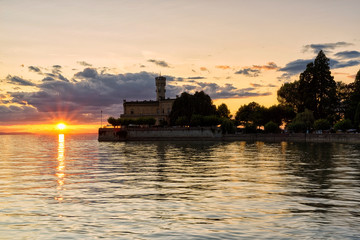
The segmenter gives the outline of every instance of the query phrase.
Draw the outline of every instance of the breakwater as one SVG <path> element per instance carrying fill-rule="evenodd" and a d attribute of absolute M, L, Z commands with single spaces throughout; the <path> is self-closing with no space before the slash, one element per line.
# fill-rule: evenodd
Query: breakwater
<path fill-rule="evenodd" d="M 174 128 L 99 128 L 98 141 L 149 141 L 153 140 L 164 141 L 174 140 L 214 141 L 254 141 L 277 142 L 285 141 L 292 142 L 329 142 L 360 143 L 360 134 L 352 133 L 334 133 L 318 134 L 312 133 L 308 134 L 304 133 L 292 133 L 270 134 L 263 133 L 251 134 L 235 133 L 237 134 L 222 134 L 221 129 L 214 127 L 207 127 L 185 128 L 176 127 Z"/>

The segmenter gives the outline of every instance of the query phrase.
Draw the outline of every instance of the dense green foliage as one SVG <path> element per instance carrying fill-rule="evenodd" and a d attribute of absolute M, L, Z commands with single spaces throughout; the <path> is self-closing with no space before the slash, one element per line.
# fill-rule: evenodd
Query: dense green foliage
<path fill-rule="evenodd" d="M 336 113 L 335 111 L 339 105 L 339 100 L 337 96 L 337 85 L 332 76 L 330 71 L 329 60 L 322 51 L 320 51 L 314 61 L 308 64 L 304 72 L 300 74 L 299 80 L 292 83 L 285 83 L 278 91 L 278 99 L 280 103 L 288 105 L 294 108 L 298 112 L 303 112 L 306 108 L 313 112 L 315 119 L 321 119 L 319 118 L 327 119 L 334 121 L 336 117 Z"/>
<path fill-rule="evenodd" d="M 319 119 L 315 121 L 314 124 L 314 129 L 317 130 L 328 130 L 332 127 L 331 126 L 328 120 L 326 119 Z"/>
<path fill-rule="evenodd" d="M 176 98 L 173 105 L 172 110 L 170 114 L 170 125 L 176 125 L 177 118 L 182 118 L 182 120 L 187 120 L 186 125 L 189 125 L 191 121 L 193 115 L 197 115 L 206 116 L 216 115 L 216 108 L 213 104 L 210 96 L 201 91 L 202 92 L 197 92 L 193 95 L 185 92 L 182 93 L 181 96 Z"/>
<path fill-rule="evenodd" d="M 115 127 L 118 126 L 128 126 L 132 124 L 135 125 L 146 125 L 150 126 L 155 125 L 156 121 L 156 119 L 155 118 L 147 117 L 141 117 L 136 119 L 120 118 L 115 119 L 114 117 L 109 117 L 108 119 L 108 123 Z"/>
<path fill-rule="evenodd" d="M 217 114 L 220 118 L 225 118 L 230 119 L 232 117 L 230 113 L 230 111 L 227 106 L 227 105 L 223 103 L 219 105 L 216 110 Z"/>
<path fill-rule="evenodd" d="M 269 121 L 269 122 L 265 124 L 264 128 L 265 132 L 270 133 L 275 133 L 280 132 L 280 130 L 278 124 L 274 123 L 273 121 Z"/>
<path fill-rule="evenodd" d="M 340 131 L 345 131 L 352 128 L 352 125 L 351 120 L 347 119 L 343 119 L 345 120 L 342 120 L 338 122 L 334 125 L 334 129 L 335 131 L 342 130 Z"/>

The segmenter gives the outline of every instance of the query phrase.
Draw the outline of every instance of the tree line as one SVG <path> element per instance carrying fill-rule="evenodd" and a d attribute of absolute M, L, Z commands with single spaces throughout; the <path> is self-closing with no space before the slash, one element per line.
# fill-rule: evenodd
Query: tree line
<path fill-rule="evenodd" d="M 236 116 L 232 116 L 226 104 L 222 104 L 217 107 L 214 105 L 210 96 L 202 91 L 191 94 L 184 92 L 178 97 L 175 100 L 169 117 L 170 121 L 161 123 L 161 125 L 182 126 L 214 126 L 221 125 L 224 133 L 234 133 L 237 126 L 241 125 L 244 132 L 251 133 L 262 131 L 269 132 L 280 132 L 280 126 L 285 126 L 288 131 L 295 132 L 309 132 L 315 130 L 345 130 L 353 128 L 360 129 L 360 69 L 355 78 L 354 82 L 348 84 L 341 82 L 335 82 L 330 70 L 330 61 L 325 55 L 323 51 L 320 51 L 314 61 L 308 64 L 305 70 L 300 74 L 299 79 L 291 83 L 284 83 L 277 92 L 277 98 L 279 103 L 268 108 L 254 102 L 240 106 L 235 115 Z M 154 118 L 124 119 L 120 119 L 109 118 L 108 122 L 114 126 L 134 124 L 143 125 L 154 125 L 156 121 Z"/>

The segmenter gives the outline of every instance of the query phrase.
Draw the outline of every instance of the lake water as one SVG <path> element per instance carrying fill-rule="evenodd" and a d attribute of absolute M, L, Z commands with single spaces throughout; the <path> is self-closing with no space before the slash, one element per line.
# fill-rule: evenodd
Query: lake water
<path fill-rule="evenodd" d="M 75 136 L 1 135 L 0 140 L 0 239 L 210 239 L 360 239 L 360 145 L 345 144 L 234 142 L 99 142 L 96 135 Z"/>

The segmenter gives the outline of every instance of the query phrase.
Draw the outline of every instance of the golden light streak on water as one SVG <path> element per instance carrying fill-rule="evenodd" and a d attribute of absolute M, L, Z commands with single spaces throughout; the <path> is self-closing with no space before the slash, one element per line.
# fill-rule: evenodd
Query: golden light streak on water
<path fill-rule="evenodd" d="M 56 175 L 58 179 L 57 178 L 57 182 L 58 184 L 57 189 L 59 192 L 59 196 L 55 198 L 56 200 L 61 201 L 63 200 L 62 192 L 65 179 L 65 138 L 64 134 L 59 134 L 58 137 L 58 149 L 57 153 L 58 153 L 57 157 L 57 161 L 58 165 L 57 166 L 57 170 Z"/>

